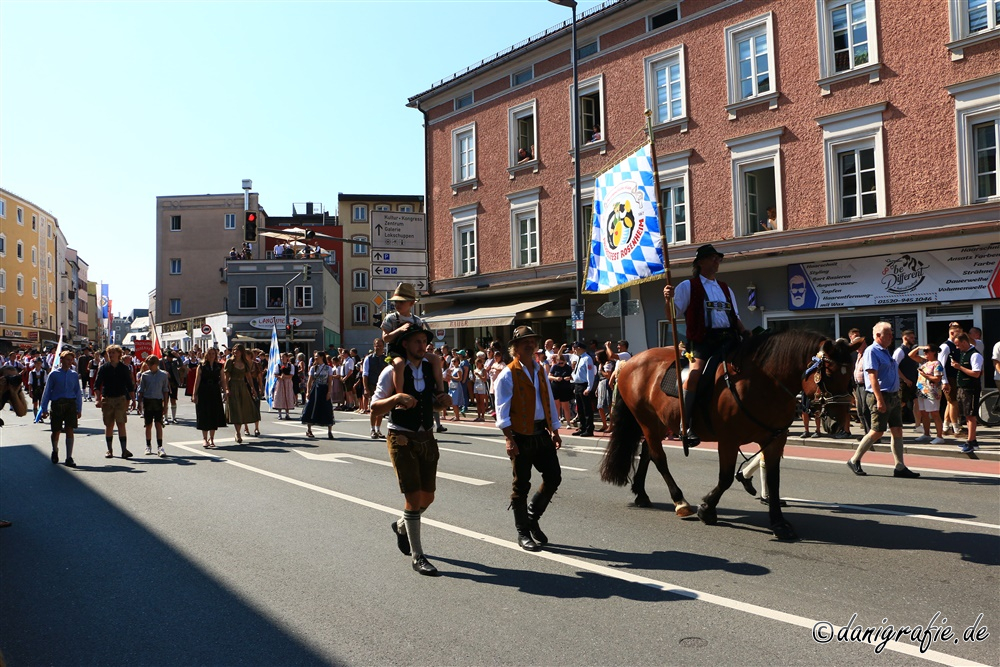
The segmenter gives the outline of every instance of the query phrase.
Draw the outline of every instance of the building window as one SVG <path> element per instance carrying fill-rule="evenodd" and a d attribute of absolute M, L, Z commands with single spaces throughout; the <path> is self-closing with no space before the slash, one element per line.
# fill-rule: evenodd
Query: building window
<path fill-rule="evenodd" d="M 747 236 L 769 228 L 768 219 L 768 209 L 774 208 L 775 219 L 779 222 L 774 226 L 780 225 L 782 205 L 780 167 L 780 138 L 785 128 L 780 127 L 725 141 L 731 152 L 731 165 L 733 186 L 734 233 L 738 236 Z"/>
<path fill-rule="evenodd" d="M 16 220 L 18 224 L 23 226 L 24 222 L 24 213 L 22 207 L 17 207 L 16 212 Z"/>
<path fill-rule="evenodd" d="M 234 230 L 236 227 L 236 214 L 228 213 L 224 215 L 224 230 Z"/>
<path fill-rule="evenodd" d="M 0 292 L 6 292 L 6 271 L 0 268 Z"/>
<path fill-rule="evenodd" d="M 37 248 L 34 246 L 32 246 L 31 251 L 31 261 L 33 266 L 37 266 Z"/>
<path fill-rule="evenodd" d="M 4 234 L 0 234 L 0 256 L 6 256 L 6 239 Z"/>
<path fill-rule="evenodd" d="M 362 204 L 357 204 L 352 206 L 352 222 L 368 222 L 368 209 L 366 205 Z"/>
<path fill-rule="evenodd" d="M 181 274 L 181 259 L 177 258 L 171 258 L 170 261 L 170 275 L 177 275 Z"/>
<path fill-rule="evenodd" d="M 6 323 L 6 306 L 4 306 L 0 305 L 0 323 Z"/>
<path fill-rule="evenodd" d="M 681 45 L 650 57 L 646 59 L 646 78 L 647 108 L 652 109 L 654 125 L 660 126 L 686 120 L 686 89 L 684 73 L 685 68 L 684 57 L 684 47 Z M 686 130 L 686 124 L 681 130 Z"/>
<path fill-rule="evenodd" d="M 16 324 L 20 325 L 24 325 L 24 313 L 23 309 L 16 309 Z"/>
<path fill-rule="evenodd" d="M 257 288 L 253 286 L 241 286 L 239 289 L 239 309 L 256 309 L 257 305 Z"/>
<path fill-rule="evenodd" d="M 6 218 L 6 201 L 2 199 L 0 199 L 0 218 Z"/>
<path fill-rule="evenodd" d="M 885 102 L 816 119 L 823 130 L 826 176 L 828 223 L 887 215 L 886 204 L 886 193 L 882 129 L 882 114 L 886 107 Z"/>
<path fill-rule="evenodd" d="M 875 0 L 817 0 L 817 10 L 820 64 L 820 78 L 818 82 L 824 95 L 829 93 L 831 83 L 867 74 L 871 83 L 879 81 L 877 32 Z"/>
<path fill-rule="evenodd" d="M 602 142 L 605 137 L 606 128 L 604 127 L 603 76 L 595 77 L 580 83 L 579 91 L 579 101 L 580 119 L 579 126 L 581 135 L 580 139 L 583 144 Z"/>
<path fill-rule="evenodd" d="M 24 279 L 22 274 L 18 274 L 16 277 L 16 291 L 19 295 L 23 295 L 24 291 Z"/>
<path fill-rule="evenodd" d="M 24 257 L 24 249 L 23 242 L 18 241 L 16 245 L 16 256 L 18 260 L 23 261 Z"/>
<path fill-rule="evenodd" d="M 354 304 L 352 309 L 353 313 L 353 325 L 364 325 L 369 323 L 368 308 L 368 304 Z"/>
<path fill-rule="evenodd" d="M 774 44 L 772 14 L 766 14 L 725 29 L 725 44 L 727 55 L 727 74 L 729 94 L 729 104 L 727 108 L 731 120 L 736 118 L 735 110 L 766 100 L 771 101 L 770 108 L 777 108 L 776 66 L 773 49 Z"/>
<path fill-rule="evenodd" d="M 265 288 L 266 300 L 266 308 L 283 308 L 283 298 L 284 288 L 281 286 L 269 286 Z"/>
<path fill-rule="evenodd" d="M 533 70 L 533 66 L 515 73 L 511 76 L 511 86 L 518 86 L 526 83 L 530 81 L 534 78 Z"/>
<path fill-rule="evenodd" d="M 967 32 L 969 35 L 988 30 L 995 30 L 1000 24 L 1000 0 L 967 0 L 966 7 L 966 20 Z"/>
<path fill-rule="evenodd" d="M 31 219 L 31 227 L 32 231 L 37 231 L 37 216 L 32 214 Z"/>
<path fill-rule="evenodd" d="M 38 282 L 36 278 L 32 278 L 32 297 L 37 299 L 38 295 Z"/>
<path fill-rule="evenodd" d="M 997 165 L 1000 155 L 998 136 L 1000 136 L 1000 75 L 995 74 L 948 87 L 948 92 L 955 98 L 959 177 L 959 204 L 963 206 L 983 202 L 997 202 L 1000 191 L 998 184 Z"/>
<path fill-rule="evenodd" d="M 453 172 L 453 184 L 462 184 L 476 179 L 476 156 L 475 123 L 453 131 L 452 138 Z"/>
<path fill-rule="evenodd" d="M 515 229 L 517 236 L 517 266 L 522 267 L 536 265 L 538 261 L 538 225 L 536 212 L 532 211 L 515 214 Z"/>
<path fill-rule="evenodd" d="M 47 253 L 47 260 L 46 264 L 48 272 L 52 272 L 52 257 L 51 253 Z"/>
<path fill-rule="evenodd" d="M 48 299 L 49 301 L 53 301 L 55 297 L 54 296 L 54 286 L 52 283 L 48 283 Z"/>
<path fill-rule="evenodd" d="M 688 241 L 687 226 L 687 204 L 684 181 L 672 181 L 664 184 L 661 193 L 661 202 L 660 209 L 663 220 L 664 242 L 669 244 L 674 243 L 683 243 Z"/>
<path fill-rule="evenodd" d="M 295 285 L 295 308 L 306 309 L 311 309 L 313 306 L 313 290 L 312 286 Z"/>
<path fill-rule="evenodd" d="M 173 298 L 169 300 L 169 315 L 181 315 L 181 299 L 177 298 Z"/>
<path fill-rule="evenodd" d="M 675 6 L 663 11 L 649 17 L 648 26 L 648 30 L 652 31 L 675 22 L 679 20 L 679 8 Z"/>
<path fill-rule="evenodd" d="M 520 163 L 526 163 L 536 159 L 536 100 L 531 101 L 509 109 L 508 115 L 509 125 L 509 152 L 510 166 L 514 166 Z"/>
<path fill-rule="evenodd" d="M 170 216 L 170 231 L 181 231 L 181 216 Z"/>
<path fill-rule="evenodd" d="M 367 270 L 356 270 L 352 272 L 352 284 L 354 290 L 368 290 L 368 285 L 369 283 Z"/>
<path fill-rule="evenodd" d="M 453 226 L 454 271 L 456 276 L 472 275 L 476 273 L 478 268 L 477 257 L 476 228 L 478 203 L 452 210 Z"/>
<path fill-rule="evenodd" d="M 456 111 L 462 108 L 467 107 L 472 105 L 474 100 L 472 92 L 454 99 L 454 108 Z"/>
<path fill-rule="evenodd" d="M 599 52 L 599 45 L 597 40 L 593 41 L 578 47 L 577 52 L 577 59 L 582 60 Z"/>
<path fill-rule="evenodd" d="M 50 223 L 48 226 L 47 224 L 47 238 L 52 238 L 52 227 Z"/>
<path fill-rule="evenodd" d="M 391 211 L 391 206 L 387 204 L 377 204 L 379 205 L 375 205 L 374 210 L 377 211 Z"/>
<path fill-rule="evenodd" d="M 367 256 L 369 253 L 369 246 L 365 243 L 354 243 L 352 246 L 352 256 Z M 368 237 L 364 235 L 355 235 L 351 239 L 368 242 Z"/>
<path fill-rule="evenodd" d="M 413 206 L 408 204 L 402 204 L 398 206 L 398 212 L 409 213 L 413 213 Z"/>

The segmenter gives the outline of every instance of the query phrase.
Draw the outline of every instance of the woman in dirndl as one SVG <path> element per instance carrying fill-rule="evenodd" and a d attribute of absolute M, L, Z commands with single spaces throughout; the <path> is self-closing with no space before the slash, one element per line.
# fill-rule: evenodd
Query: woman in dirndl
<path fill-rule="evenodd" d="M 235 427 L 235 437 L 237 444 L 242 444 L 243 440 L 240 431 L 242 426 L 254 422 L 257 412 L 256 402 L 253 397 L 250 385 L 250 378 L 253 368 L 253 360 L 245 353 L 245 347 L 241 342 L 233 347 L 231 356 L 226 362 L 224 368 L 227 397 L 226 405 L 227 411 L 227 421 Z"/>
<path fill-rule="evenodd" d="M 315 438 L 311 428 L 315 425 L 328 427 L 328 439 L 333 439 L 332 428 L 334 420 L 332 397 L 333 381 L 333 370 L 327 363 L 327 354 L 322 351 L 315 351 L 313 359 L 313 364 L 310 368 L 307 383 L 308 400 L 301 416 L 301 422 L 307 425 L 306 437 Z"/>
<path fill-rule="evenodd" d="M 295 367 L 291 362 L 289 353 L 281 354 L 276 381 L 272 390 L 272 406 L 279 412 L 278 419 L 290 420 L 290 410 L 296 406 L 296 397 L 293 382 L 295 374 Z M 280 414 L 285 411 L 285 418 Z"/>

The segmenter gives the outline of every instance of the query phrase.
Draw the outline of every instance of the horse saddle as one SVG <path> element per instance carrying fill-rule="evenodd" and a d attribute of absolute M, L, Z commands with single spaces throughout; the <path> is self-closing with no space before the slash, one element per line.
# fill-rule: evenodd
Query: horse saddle
<path fill-rule="evenodd" d="M 715 375 L 719 364 L 723 360 L 728 349 L 722 349 L 711 357 L 707 361 L 695 391 L 697 404 L 703 404 L 706 396 L 710 396 L 715 385 Z M 675 398 L 679 398 L 677 382 L 677 371 L 678 365 L 675 363 L 670 365 L 663 375 L 660 385 L 661 390 L 667 395 Z M 681 365 L 682 369 L 687 367 L 688 363 L 687 359 L 682 356 Z"/>

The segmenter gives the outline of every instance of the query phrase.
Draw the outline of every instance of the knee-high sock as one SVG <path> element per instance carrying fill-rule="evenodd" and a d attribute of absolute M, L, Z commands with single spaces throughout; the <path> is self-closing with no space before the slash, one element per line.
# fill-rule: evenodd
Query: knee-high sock
<path fill-rule="evenodd" d="M 891 448 L 895 463 L 896 470 L 905 468 L 903 461 L 903 440 L 901 436 L 897 437 L 894 433 L 891 436 Z"/>
<path fill-rule="evenodd" d="M 415 510 L 405 510 L 403 517 L 406 527 L 406 531 L 410 544 L 412 556 L 416 557 L 423 554 L 420 538 L 420 512 Z"/>
<path fill-rule="evenodd" d="M 171 417 L 174 421 L 176 418 L 176 412 L 177 408 L 176 403 L 172 403 L 171 406 Z"/>
<path fill-rule="evenodd" d="M 74 442 L 74 435 L 70 434 L 67 434 L 66 439 L 66 453 L 67 459 L 71 459 L 73 454 Z"/>
<path fill-rule="evenodd" d="M 107 451 L 111 452 L 112 448 L 113 436 L 106 436 Z"/>
<path fill-rule="evenodd" d="M 50 434 L 50 439 L 53 451 L 58 451 L 58 446 L 59 434 L 54 431 Z"/>
<path fill-rule="evenodd" d="M 875 440 L 875 439 L 870 431 L 862 439 L 855 453 L 851 458 L 851 462 L 859 463 L 862 457 L 872 446 L 872 444 Z"/>
<path fill-rule="evenodd" d="M 119 441 L 121 448 L 123 452 L 127 450 L 127 436 L 120 434 L 119 435 Z"/>

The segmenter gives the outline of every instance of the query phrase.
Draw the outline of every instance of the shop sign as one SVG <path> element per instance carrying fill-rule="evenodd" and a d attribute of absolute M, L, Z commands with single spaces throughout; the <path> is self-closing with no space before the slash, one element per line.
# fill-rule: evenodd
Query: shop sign
<path fill-rule="evenodd" d="M 4 328 L 3 331 L 3 336 L 7 338 L 24 338 L 24 332 L 20 330 L 12 329 L 8 329 Z"/>
<path fill-rule="evenodd" d="M 250 326 L 257 329 L 263 329 L 270 330 L 272 326 L 282 330 L 286 324 L 284 315 L 276 315 L 270 316 L 255 318 L 249 322 Z M 302 325 L 303 321 L 299 317 L 292 316 L 290 319 L 292 325 L 297 327 Z"/>
<path fill-rule="evenodd" d="M 790 310 L 854 307 L 949 301 L 983 300 L 1000 298 L 1000 242 L 988 245 L 800 264 L 787 265 L 788 291 L 788 306 Z"/>

